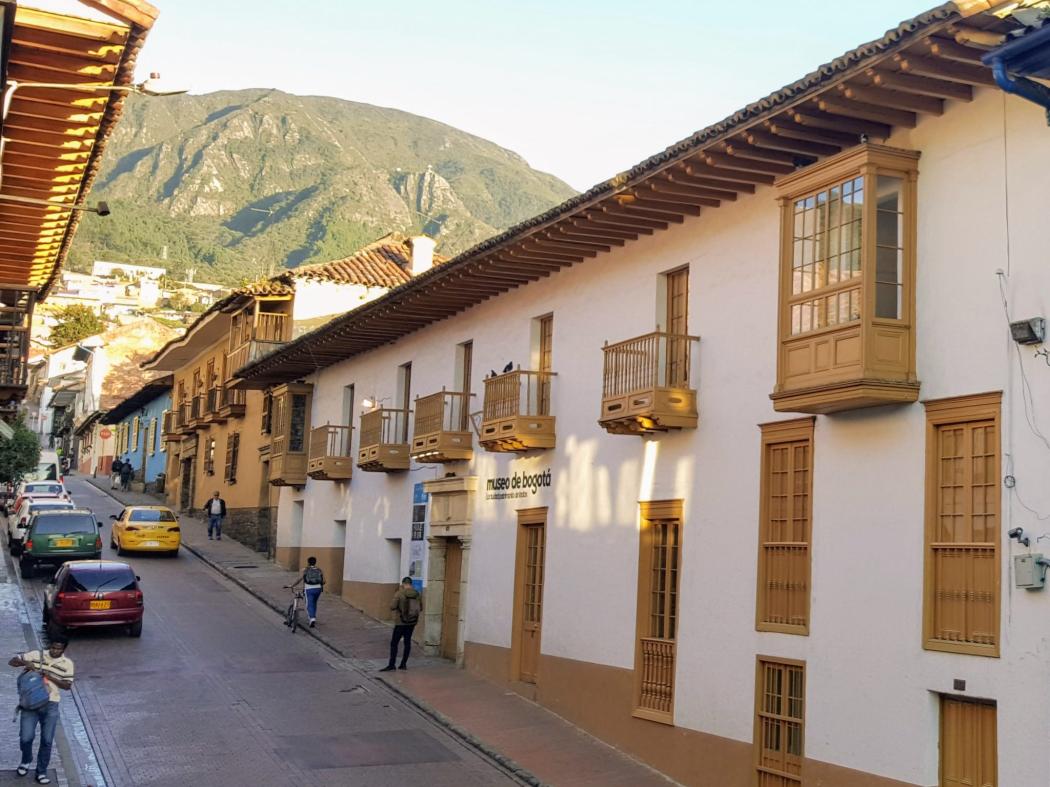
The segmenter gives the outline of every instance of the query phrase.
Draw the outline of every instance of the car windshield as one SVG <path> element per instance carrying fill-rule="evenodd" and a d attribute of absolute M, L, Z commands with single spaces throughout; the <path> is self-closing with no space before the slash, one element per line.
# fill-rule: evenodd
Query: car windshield
<path fill-rule="evenodd" d="M 59 484 L 49 484 L 36 483 L 32 484 L 27 484 L 23 494 L 32 495 L 60 495 L 63 491 L 63 487 Z"/>
<path fill-rule="evenodd" d="M 129 521 L 136 522 L 172 522 L 176 521 L 175 516 L 169 510 L 145 509 L 132 510 L 129 517 Z"/>
<path fill-rule="evenodd" d="M 40 535 L 76 533 L 90 533 L 95 531 L 96 524 L 92 514 L 51 514 L 43 513 L 34 517 L 32 527 L 33 535 Z"/>
<path fill-rule="evenodd" d="M 126 591 L 135 589 L 135 576 L 129 568 L 120 566 L 85 569 L 70 569 L 65 589 L 69 592 L 96 592 L 100 590 L 109 591 Z"/>

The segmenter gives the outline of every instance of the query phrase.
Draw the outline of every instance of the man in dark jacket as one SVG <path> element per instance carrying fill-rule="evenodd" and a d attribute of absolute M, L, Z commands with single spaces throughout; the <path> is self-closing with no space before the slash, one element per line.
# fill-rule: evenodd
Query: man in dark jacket
<path fill-rule="evenodd" d="M 129 458 L 125 458 L 122 463 L 120 472 L 121 488 L 124 491 L 128 491 L 134 475 L 134 468 Z"/>
<path fill-rule="evenodd" d="M 215 491 L 212 498 L 204 506 L 205 512 L 208 516 L 208 537 L 210 541 L 213 537 L 213 531 L 217 540 L 221 540 L 221 535 L 222 523 L 227 511 L 225 502 L 221 497 L 219 491 Z"/>
<path fill-rule="evenodd" d="M 379 671 L 394 671 L 397 658 L 399 640 L 404 639 L 404 650 L 399 669 L 406 670 L 411 649 L 412 635 L 421 613 L 421 594 L 414 588 L 411 578 L 406 576 L 402 580 L 401 586 L 392 600 L 390 608 L 393 612 L 395 625 L 393 630 L 390 648 L 390 655 L 388 665 Z"/>
<path fill-rule="evenodd" d="M 123 464 L 118 456 L 114 458 L 111 464 L 111 489 L 117 489 L 121 478 L 121 471 Z"/>

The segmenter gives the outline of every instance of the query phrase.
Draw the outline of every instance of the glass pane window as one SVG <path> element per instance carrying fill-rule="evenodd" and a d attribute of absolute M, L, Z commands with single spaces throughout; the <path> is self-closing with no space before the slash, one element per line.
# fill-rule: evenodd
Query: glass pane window
<path fill-rule="evenodd" d="M 903 251 L 903 221 L 902 178 L 880 175 L 877 179 L 876 212 L 876 316 L 880 318 L 898 319 L 902 317 Z"/>
<path fill-rule="evenodd" d="M 290 405 L 289 439 L 288 448 L 289 452 L 303 452 L 305 443 L 306 403 L 306 394 L 292 394 Z"/>
<path fill-rule="evenodd" d="M 832 287 L 839 288 L 845 282 L 857 280 L 856 286 L 827 296 L 803 300 L 791 305 L 791 334 L 795 335 L 857 320 L 860 316 L 860 295 L 862 220 L 865 188 L 863 177 L 854 177 L 814 194 L 794 200 L 794 220 L 792 245 L 792 296 L 798 296 Z"/>

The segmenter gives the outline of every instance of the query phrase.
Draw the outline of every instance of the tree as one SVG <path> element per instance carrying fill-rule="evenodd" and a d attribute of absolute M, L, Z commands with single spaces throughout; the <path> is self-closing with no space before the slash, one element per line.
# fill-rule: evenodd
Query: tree
<path fill-rule="evenodd" d="M 28 472 L 37 468 L 40 455 L 40 448 L 36 434 L 26 427 L 23 421 L 20 417 L 12 426 L 15 432 L 11 439 L 0 437 L 0 481 L 7 482 L 17 482 Z"/>
<path fill-rule="evenodd" d="M 66 307 L 58 309 L 53 313 L 56 322 L 50 333 L 50 339 L 53 346 L 65 346 L 78 342 L 87 337 L 103 332 L 107 327 L 105 323 L 90 307 L 79 304 L 73 304 Z"/>

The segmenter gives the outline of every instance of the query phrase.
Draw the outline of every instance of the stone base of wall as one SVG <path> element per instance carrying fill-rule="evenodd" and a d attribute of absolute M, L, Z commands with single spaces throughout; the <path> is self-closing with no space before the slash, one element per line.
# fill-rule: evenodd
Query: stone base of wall
<path fill-rule="evenodd" d="M 223 536 L 232 538 L 256 551 L 269 555 L 272 547 L 271 522 L 271 508 L 228 508 L 226 517 L 223 523 Z"/>
<path fill-rule="evenodd" d="M 517 683 L 511 679 L 511 650 L 507 648 L 466 641 L 464 645 L 464 666 L 535 701 L 609 744 L 641 760 L 685 785 L 700 787 L 751 787 L 755 782 L 754 750 L 752 744 L 686 728 L 662 724 L 633 717 L 635 684 L 632 670 L 541 654 L 536 685 Z M 858 787 L 916 787 L 903 782 L 807 758 L 804 767 L 807 784 Z M 751 707 L 752 695 L 749 687 L 740 693 L 740 701 Z"/>

